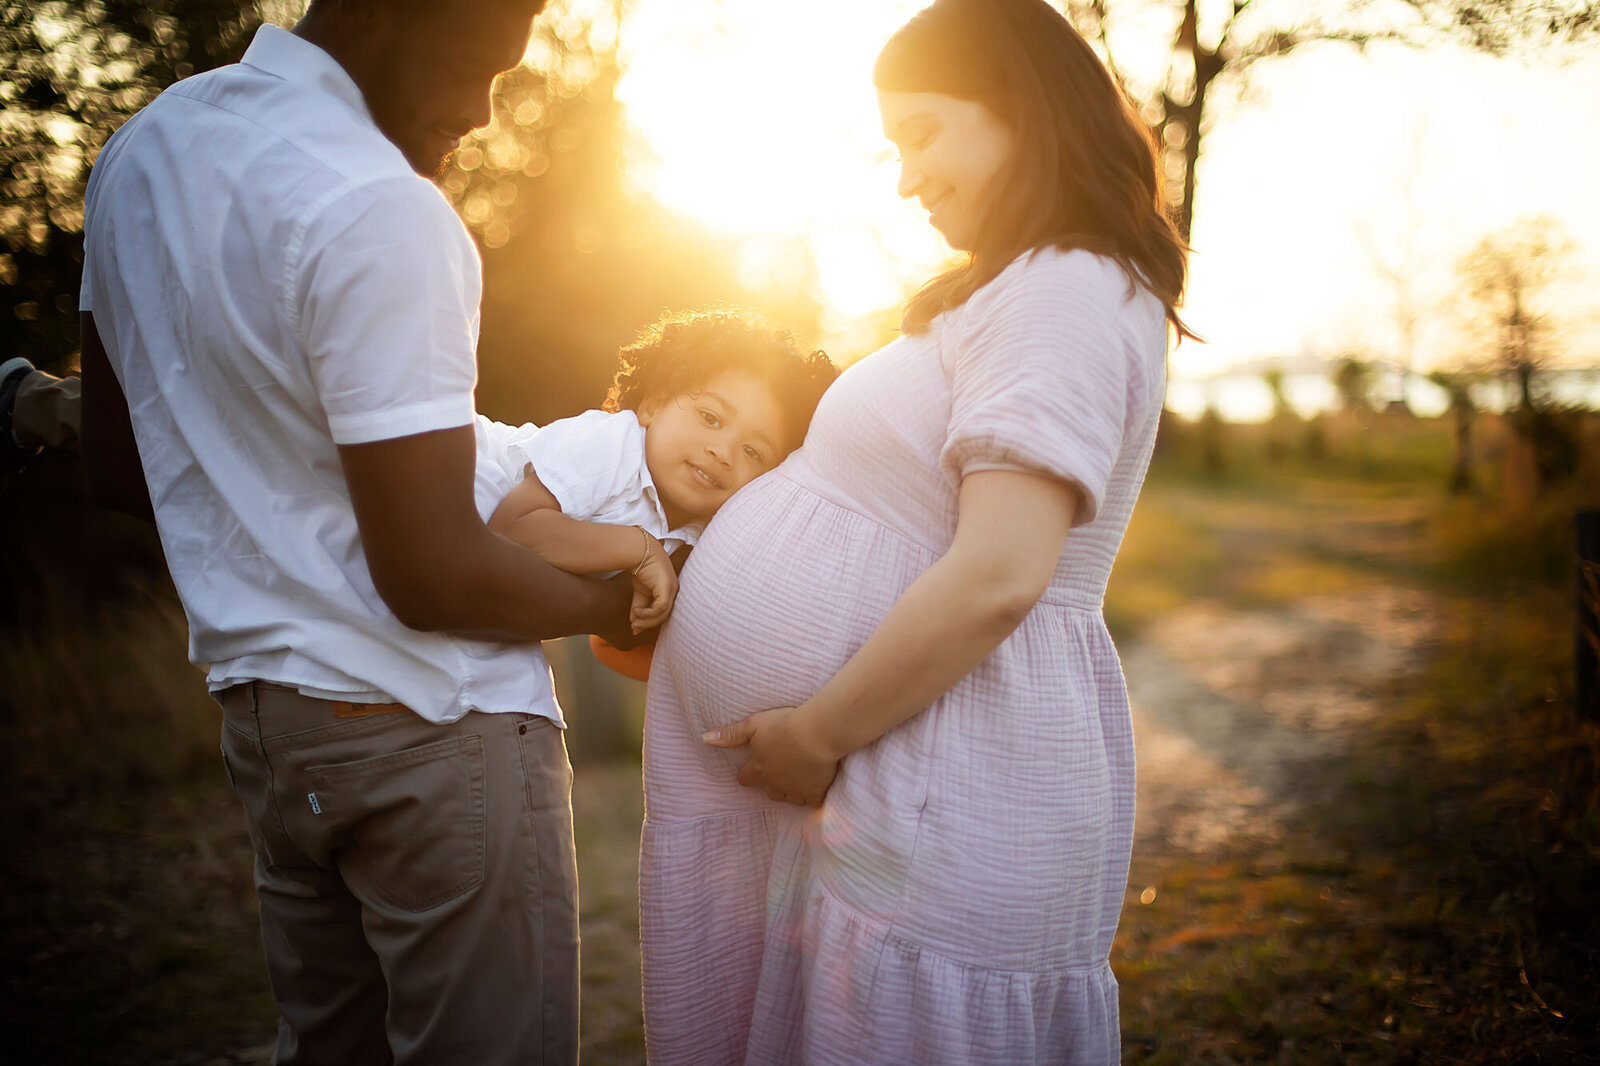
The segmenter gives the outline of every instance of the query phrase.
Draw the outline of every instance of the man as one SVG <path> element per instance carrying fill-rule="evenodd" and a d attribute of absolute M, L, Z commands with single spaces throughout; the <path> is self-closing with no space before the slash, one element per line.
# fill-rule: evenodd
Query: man
<path fill-rule="evenodd" d="M 475 248 L 445 199 L 427 179 L 466 131 L 489 121 L 492 80 L 521 59 L 542 0 L 315 0 L 294 33 L 263 26 L 240 63 L 180 82 L 128 122 L 99 156 L 87 194 L 82 298 L 85 460 L 98 500 L 153 515 L 190 624 L 190 652 L 223 707 L 223 755 L 254 842 L 265 956 L 281 1016 L 277 1062 L 294 1064 L 572 1062 L 577 1056 L 576 872 L 571 833 L 570 774 L 540 638 L 598 631 L 626 641 L 629 584 L 571 577 L 487 530 L 482 517 L 506 484 L 475 468 L 473 392 L 481 274 Z"/>

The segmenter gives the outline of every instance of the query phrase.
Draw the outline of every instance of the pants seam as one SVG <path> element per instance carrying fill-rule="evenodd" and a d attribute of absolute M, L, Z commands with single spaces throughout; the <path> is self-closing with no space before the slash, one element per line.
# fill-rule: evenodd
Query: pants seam
<path fill-rule="evenodd" d="M 277 773 L 274 763 L 267 750 L 264 738 L 258 698 L 255 684 L 251 682 L 248 686 L 251 714 L 256 726 L 254 741 L 266 773 L 268 797 L 279 835 L 297 850 L 306 854 L 290 833 L 279 803 L 277 787 Z M 267 852 L 267 858 L 271 861 L 271 850 L 264 838 L 263 847 Z"/>

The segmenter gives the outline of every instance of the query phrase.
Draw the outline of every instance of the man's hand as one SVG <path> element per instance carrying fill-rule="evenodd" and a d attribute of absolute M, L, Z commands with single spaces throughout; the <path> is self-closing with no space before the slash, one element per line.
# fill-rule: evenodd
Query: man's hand
<path fill-rule="evenodd" d="M 742 720 L 704 734 L 703 741 L 715 747 L 750 746 L 750 758 L 739 771 L 737 779 L 741 785 L 765 788 L 768 798 L 801 805 L 819 807 L 838 772 L 839 759 L 809 727 L 807 717 L 796 708 L 786 707 L 757 712 Z"/>
<path fill-rule="evenodd" d="M 648 554 L 642 566 L 632 576 L 634 591 L 629 623 L 636 634 L 659 626 L 666 620 L 676 596 L 678 585 L 677 572 L 660 542 L 646 531 L 641 530 L 648 546 Z"/>

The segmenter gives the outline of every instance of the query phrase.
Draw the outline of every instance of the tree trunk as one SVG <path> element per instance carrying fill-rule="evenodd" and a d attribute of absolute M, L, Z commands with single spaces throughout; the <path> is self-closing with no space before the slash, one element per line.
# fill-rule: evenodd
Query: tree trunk
<path fill-rule="evenodd" d="M 1181 236 L 1186 243 L 1190 241 L 1195 197 L 1197 164 L 1200 154 L 1204 108 L 1209 86 L 1223 70 L 1226 61 L 1216 52 L 1203 48 L 1198 40 L 1197 0 L 1186 0 L 1174 50 L 1188 54 L 1192 63 L 1193 75 L 1192 96 L 1185 102 L 1176 101 L 1170 94 L 1163 93 L 1163 130 L 1174 125 L 1183 131 L 1183 185 L 1175 220 Z M 1163 137 L 1162 150 L 1168 150 Z"/>
<path fill-rule="evenodd" d="M 1474 414 L 1470 409 L 1458 407 L 1455 412 L 1455 454 L 1449 488 L 1452 495 L 1464 495 L 1472 492 L 1473 484 L 1471 462 L 1471 431 Z"/>
<path fill-rule="evenodd" d="M 1516 364 L 1514 368 L 1519 390 L 1520 401 L 1523 411 L 1531 413 L 1534 409 L 1534 403 L 1532 391 L 1532 382 L 1534 374 L 1534 365 L 1526 359 L 1521 359 Z"/>

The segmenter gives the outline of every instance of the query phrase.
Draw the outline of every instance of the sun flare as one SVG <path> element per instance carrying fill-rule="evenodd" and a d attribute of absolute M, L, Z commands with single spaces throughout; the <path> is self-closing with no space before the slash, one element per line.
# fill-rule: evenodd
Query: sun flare
<path fill-rule="evenodd" d="M 803 5 L 751 0 L 639 0 L 628 8 L 619 42 L 624 74 L 616 90 L 628 123 L 627 169 L 630 181 L 668 207 L 742 241 L 741 274 L 750 287 L 785 283 L 785 245 L 802 242 L 814 264 L 816 294 L 823 304 L 828 331 L 897 304 L 951 254 L 917 205 L 897 199 L 894 156 L 879 127 L 870 70 L 877 51 L 896 28 L 922 5 L 922 0 L 819 0 Z"/>

